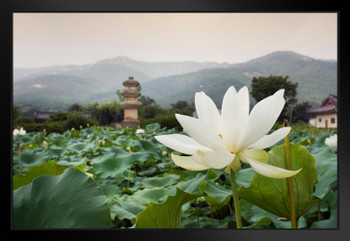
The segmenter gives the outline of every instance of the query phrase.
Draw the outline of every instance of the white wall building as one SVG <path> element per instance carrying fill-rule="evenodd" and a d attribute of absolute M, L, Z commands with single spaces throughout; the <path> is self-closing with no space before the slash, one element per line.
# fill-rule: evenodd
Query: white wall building
<path fill-rule="evenodd" d="M 337 97 L 332 95 L 329 95 L 325 102 L 324 100 L 323 105 L 319 107 L 315 107 L 308 110 L 307 113 L 308 114 L 316 117 L 309 121 L 309 123 L 317 128 L 337 128 L 337 121 L 338 123 L 337 116 Z"/>

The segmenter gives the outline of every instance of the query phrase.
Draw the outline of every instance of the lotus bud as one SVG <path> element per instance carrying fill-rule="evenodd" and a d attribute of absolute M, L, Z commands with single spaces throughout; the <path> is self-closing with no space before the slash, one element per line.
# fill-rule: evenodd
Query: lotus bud
<path fill-rule="evenodd" d="M 46 149 L 48 147 L 48 143 L 45 141 L 43 141 L 43 145 Z"/>

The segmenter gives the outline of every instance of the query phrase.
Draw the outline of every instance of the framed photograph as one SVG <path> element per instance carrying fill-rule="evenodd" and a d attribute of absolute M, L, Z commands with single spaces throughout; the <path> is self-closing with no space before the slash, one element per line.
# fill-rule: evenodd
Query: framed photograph
<path fill-rule="evenodd" d="M 5 240 L 31 235 L 66 237 L 83 234 L 88 239 L 108 238 L 191 239 L 211 240 L 221 238 L 244 240 L 330 240 L 348 240 L 350 236 L 347 219 L 349 209 L 346 204 L 349 199 L 346 149 L 348 129 L 345 119 L 347 115 L 345 85 L 348 50 L 345 39 L 349 7 L 345 0 L 319 6 L 268 4 L 180 1 L 176 3 L 142 2 L 119 2 L 49 3 L 37 0 L 35 4 L 12 2 L 6 10 L 7 71 L 10 108 L 9 137 L 9 160 L 5 165 L 8 176 L 3 180 L 8 186 L 7 228 L 0 236 Z"/>

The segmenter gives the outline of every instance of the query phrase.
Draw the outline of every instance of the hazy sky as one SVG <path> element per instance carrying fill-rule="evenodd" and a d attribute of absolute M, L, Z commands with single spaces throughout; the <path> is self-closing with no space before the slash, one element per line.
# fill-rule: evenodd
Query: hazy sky
<path fill-rule="evenodd" d="M 119 56 L 126 56 L 133 59 L 153 62 L 158 61 L 210 61 L 236 63 L 246 61 L 279 50 L 289 50 L 318 59 L 337 59 L 337 13 L 332 13 L 14 13 L 14 24 L 14 67 L 39 67 L 55 65 L 94 63 L 99 60 Z"/>

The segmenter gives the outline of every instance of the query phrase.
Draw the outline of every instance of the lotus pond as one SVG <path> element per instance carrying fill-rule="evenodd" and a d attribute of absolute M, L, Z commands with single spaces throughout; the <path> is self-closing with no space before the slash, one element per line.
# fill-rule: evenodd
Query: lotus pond
<path fill-rule="evenodd" d="M 193 171 L 185 170 L 175 165 L 170 158 L 172 151 L 155 140 L 154 136 L 176 133 L 184 133 L 171 129 L 162 128 L 157 124 L 151 124 L 145 127 L 144 133 L 136 133 L 136 128 L 118 130 L 93 126 L 80 129 L 67 131 L 62 134 L 53 133 L 49 135 L 43 132 L 32 132 L 22 136 L 13 136 L 13 227 L 22 229 L 53 228 L 105 228 L 109 229 L 152 228 L 236 228 L 231 188 L 230 175 L 221 170 Z M 325 139 L 333 135 L 335 131 L 327 131 L 314 136 L 309 131 L 292 129 L 290 136 L 291 159 L 293 169 L 304 168 L 299 174 L 293 177 L 294 191 L 294 199 L 298 228 L 337 228 L 337 148 L 325 145 Z M 237 182 L 240 201 L 243 228 L 291 228 L 287 183 L 286 179 L 273 179 L 258 175 L 249 165 L 243 164 L 237 175 Z M 284 168 L 285 162 L 280 157 L 284 151 L 284 145 L 282 141 L 267 150 L 270 164 Z"/>

